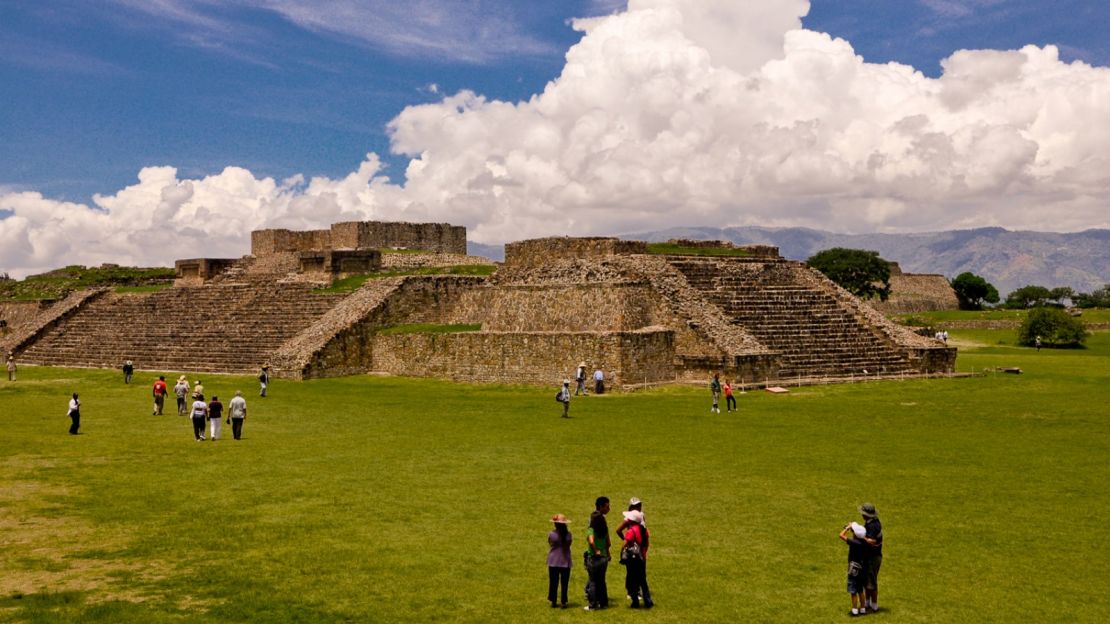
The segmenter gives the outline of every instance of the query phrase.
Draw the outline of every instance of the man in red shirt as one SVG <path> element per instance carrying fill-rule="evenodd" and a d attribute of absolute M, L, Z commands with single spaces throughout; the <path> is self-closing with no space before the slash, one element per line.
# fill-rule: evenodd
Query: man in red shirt
<path fill-rule="evenodd" d="M 151 415 L 163 415 L 163 410 L 164 400 L 168 390 L 164 376 L 159 376 L 158 380 L 154 383 L 152 392 L 154 400 L 154 409 Z"/>

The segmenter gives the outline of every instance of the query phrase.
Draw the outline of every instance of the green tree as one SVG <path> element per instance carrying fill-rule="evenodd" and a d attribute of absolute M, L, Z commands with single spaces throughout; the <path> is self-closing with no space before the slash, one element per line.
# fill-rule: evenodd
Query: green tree
<path fill-rule="evenodd" d="M 1036 337 L 1040 337 L 1043 345 L 1053 347 L 1080 347 L 1089 335 L 1083 322 L 1073 317 L 1063 310 L 1055 307 L 1036 307 L 1030 311 L 1018 330 L 1018 344 L 1032 346 L 1036 345 Z"/>
<path fill-rule="evenodd" d="M 959 301 L 960 309 L 967 310 L 981 310 L 984 303 L 998 303 L 1000 299 L 997 289 L 982 277 L 969 272 L 965 272 L 960 274 L 950 282 Z"/>
<path fill-rule="evenodd" d="M 1049 299 L 1061 306 L 1065 306 L 1064 301 L 1066 300 L 1071 301 L 1075 296 L 1075 291 L 1070 287 L 1058 287 L 1050 290 L 1049 293 Z"/>
<path fill-rule="evenodd" d="M 865 298 L 878 297 L 884 301 L 890 296 L 890 263 L 883 259 L 874 251 L 840 248 L 833 248 L 819 252 L 808 259 L 807 264 L 858 297 Z"/>
<path fill-rule="evenodd" d="M 1012 291 L 1006 298 L 1005 307 L 1016 309 L 1024 309 L 1034 307 L 1044 306 L 1051 298 L 1051 291 L 1044 287 L 1032 285 L 1028 285 Z"/>
<path fill-rule="evenodd" d="M 1083 308 L 1110 308 L 1110 284 L 1108 284 L 1090 293 L 1077 293 L 1072 299 L 1073 303 L 1078 307 Z"/>

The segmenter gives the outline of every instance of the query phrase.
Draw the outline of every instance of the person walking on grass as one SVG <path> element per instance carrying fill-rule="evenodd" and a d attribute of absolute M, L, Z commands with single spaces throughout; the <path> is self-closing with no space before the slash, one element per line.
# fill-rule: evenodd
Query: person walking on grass
<path fill-rule="evenodd" d="M 68 432 L 72 435 L 77 435 L 80 427 L 80 402 L 78 397 L 78 393 L 74 392 L 70 401 L 69 402 L 67 415 L 71 420 L 71 425 Z"/>
<path fill-rule="evenodd" d="M 607 566 L 611 558 L 609 532 L 605 517 L 610 510 L 610 499 L 603 496 L 597 498 L 595 502 L 595 510 L 590 517 L 590 524 L 587 530 L 587 549 L 585 555 L 585 565 L 588 575 L 588 581 L 585 588 L 587 603 L 585 609 L 590 611 L 603 609 L 607 607 L 609 602 L 606 579 Z"/>
<path fill-rule="evenodd" d="M 626 588 L 627 594 L 631 601 L 630 607 L 635 609 L 641 606 L 640 601 L 642 597 L 644 607 L 649 609 L 654 606 L 646 576 L 646 561 L 649 544 L 649 534 L 641 511 L 633 509 L 623 513 L 624 521 L 617 533 L 618 537 L 624 541 L 621 553 L 621 562 L 626 568 Z"/>
<path fill-rule="evenodd" d="M 258 379 L 260 383 L 260 397 L 267 397 L 267 390 L 270 379 L 269 365 L 262 365 Z"/>
<path fill-rule="evenodd" d="M 595 390 L 595 394 L 599 395 L 603 394 L 605 390 L 604 379 L 604 374 L 601 367 L 599 367 L 593 372 L 593 377 Z"/>
<path fill-rule="evenodd" d="M 188 405 L 187 402 L 190 392 L 190 386 L 185 375 L 181 375 L 177 381 L 173 389 L 177 400 L 177 409 L 179 417 L 187 414 Z"/>
<path fill-rule="evenodd" d="M 124 363 L 122 367 L 122 371 L 124 376 L 125 384 L 130 384 L 134 371 L 134 366 L 132 360 L 128 359 Z"/>
<path fill-rule="evenodd" d="M 234 440 L 240 440 L 241 438 L 243 424 L 246 417 L 247 409 L 247 405 L 241 391 L 236 391 L 235 396 L 229 404 L 229 418 L 231 422 Z"/>
<path fill-rule="evenodd" d="M 561 597 L 560 606 L 565 609 L 568 605 L 568 589 L 572 557 L 571 548 L 573 537 L 567 526 L 569 522 L 563 514 L 557 514 L 551 518 L 555 528 L 548 535 L 549 551 L 547 558 L 547 563 L 549 574 L 549 584 L 548 599 L 553 609 L 557 607 L 557 598 Z M 561 594 L 557 596 L 557 589 L 561 589 Z"/>
<path fill-rule="evenodd" d="M 722 386 L 718 374 L 715 374 L 710 383 L 710 388 L 712 395 L 712 402 L 711 413 L 719 413 L 719 401 L 722 390 Z"/>
<path fill-rule="evenodd" d="M 733 395 L 733 389 L 731 383 L 726 380 L 723 386 L 723 390 L 726 398 L 726 407 L 728 412 L 738 411 L 736 399 Z"/>
<path fill-rule="evenodd" d="M 866 614 L 865 586 L 867 574 L 865 568 L 869 546 L 864 540 L 866 533 L 866 529 L 856 521 L 844 526 L 838 537 L 848 545 L 848 556 L 847 589 L 851 599 L 851 616 L 857 616 Z"/>
<path fill-rule="evenodd" d="M 859 507 L 859 512 L 864 520 L 865 535 L 863 539 L 868 546 L 866 554 L 867 559 L 864 565 L 865 577 L 866 606 L 870 611 L 875 612 L 879 611 L 878 600 L 879 593 L 877 580 L 882 562 L 883 529 L 874 505 L 870 503 L 865 503 Z"/>
<path fill-rule="evenodd" d="M 13 355 L 9 354 L 7 357 L 6 366 L 8 378 L 8 382 L 14 382 L 16 378 L 17 367 Z"/>
<path fill-rule="evenodd" d="M 557 395 L 557 400 L 562 403 L 563 409 L 562 418 L 569 418 L 569 407 L 571 394 L 569 388 L 570 380 L 564 380 L 562 388 Z"/>
<path fill-rule="evenodd" d="M 163 409 L 165 397 L 168 391 L 164 376 L 159 376 L 158 380 L 155 381 L 152 389 L 152 393 L 154 401 L 154 408 L 151 415 L 163 415 Z"/>
<path fill-rule="evenodd" d="M 200 396 L 203 400 L 204 391 L 204 387 L 202 381 L 198 379 L 194 384 L 192 389 L 191 396 L 192 399 L 195 400 Z"/>
<path fill-rule="evenodd" d="M 218 400 L 218 396 L 213 395 L 212 399 L 208 404 L 208 417 L 210 429 L 210 439 L 215 442 L 219 439 L 221 431 L 221 421 L 223 417 L 223 404 Z"/>
<path fill-rule="evenodd" d="M 195 398 L 191 408 L 191 418 L 193 427 L 194 437 L 196 441 L 202 441 L 206 439 L 204 435 L 208 411 L 208 407 L 202 394 Z"/>
<path fill-rule="evenodd" d="M 579 397 L 579 393 L 584 396 L 588 395 L 586 386 L 587 366 L 585 362 L 581 362 L 577 368 L 575 373 L 576 389 L 574 395 Z"/>

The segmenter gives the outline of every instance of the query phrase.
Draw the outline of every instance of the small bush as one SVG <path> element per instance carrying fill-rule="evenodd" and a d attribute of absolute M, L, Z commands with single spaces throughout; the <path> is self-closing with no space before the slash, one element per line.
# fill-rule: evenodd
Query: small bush
<path fill-rule="evenodd" d="M 1083 322 L 1071 316 L 1063 310 L 1055 307 L 1037 307 L 1030 311 L 1018 330 L 1018 344 L 1026 346 L 1035 346 L 1037 336 L 1041 338 L 1042 346 L 1053 347 L 1065 347 L 1074 348 L 1081 347 L 1089 335 Z"/>

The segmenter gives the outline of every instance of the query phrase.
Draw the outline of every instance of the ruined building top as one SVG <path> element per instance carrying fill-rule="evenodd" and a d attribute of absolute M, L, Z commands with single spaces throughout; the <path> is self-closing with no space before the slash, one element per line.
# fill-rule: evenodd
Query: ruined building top
<path fill-rule="evenodd" d="M 284 229 L 255 230 L 251 234 L 252 255 L 257 257 L 280 253 L 335 250 L 389 249 L 400 248 L 440 253 L 466 254 L 466 227 L 442 223 L 411 223 L 367 221 L 336 223 L 325 230 L 295 231 Z"/>

